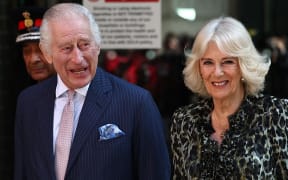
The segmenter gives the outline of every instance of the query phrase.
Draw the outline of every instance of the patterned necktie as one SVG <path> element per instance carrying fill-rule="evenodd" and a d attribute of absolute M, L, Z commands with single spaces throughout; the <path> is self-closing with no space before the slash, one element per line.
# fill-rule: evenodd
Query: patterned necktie
<path fill-rule="evenodd" d="M 55 164 L 57 180 L 64 180 L 66 170 L 68 162 L 71 143 L 72 141 L 72 134 L 74 115 L 74 108 L 73 97 L 75 93 L 74 91 L 70 90 L 68 92 L 68 101 L 64 107 L 61 119 L 60 124 L 58 135 L 56 141 L 56 149 L 55 160 L 56 164 Z"/>

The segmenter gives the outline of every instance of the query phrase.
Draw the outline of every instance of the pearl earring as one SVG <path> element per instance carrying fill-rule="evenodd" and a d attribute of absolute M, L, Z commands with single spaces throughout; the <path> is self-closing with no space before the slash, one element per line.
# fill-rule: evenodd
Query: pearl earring
<path fill-rule="evenodd" d="M 243 82 L 246 80 L 242 77 L 241 80 Z"/>

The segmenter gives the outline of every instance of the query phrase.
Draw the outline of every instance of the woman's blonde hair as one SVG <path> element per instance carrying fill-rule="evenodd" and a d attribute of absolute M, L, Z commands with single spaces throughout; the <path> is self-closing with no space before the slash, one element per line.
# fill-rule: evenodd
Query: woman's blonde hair
<path fill-rule="evenodd" d="M 213 41 L 221 51 L 229 56 L 237 57 L 239 61 L 240 70 L 242 74 L 243 82 L 245 86 L 246 95 L 255 95 L 264 88 L 265 78 L 270 66 L 270 59 L 266 57 L 259 54 L 254 45 L 250 35 L 242 23 L 235 19 L 231 17 L 219 17 L 221 18 L 214 19 L 208 22 L 198 33 L 194 42 L 193 46 L 192 51 L 188 52 L 185 48 L 185 53 L 187 57 L 186 63 L 185 67 L 183 71 L 185 85 L 192 91 L 202 96 L 209 96 L 201 76 L 199 68 L 199 61 L 205 52 L 209 42 Z"/>

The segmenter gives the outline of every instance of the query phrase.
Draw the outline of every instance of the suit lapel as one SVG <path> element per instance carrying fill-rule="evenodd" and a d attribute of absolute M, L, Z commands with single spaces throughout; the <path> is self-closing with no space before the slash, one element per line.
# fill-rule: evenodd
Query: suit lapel
<path fill-rule="evenodd" d="M 111 101 L 111 94 L 112 86 L 110 81 L 105 74 L 100 68 L 97 68 L 97 72 L 95 77 L 91 83 L 88 90 L 83 107 L 81 111 L 77 128 L 72 145 L 70 152 L 70 156 L 68 164 L 67 171 L 70 169 L 83 145 L 92 132 L 93 134 L 96 126 L 97 128 L 101 123 L 101 118 L 102 114 Z"/>
<path fill-rule="evenodd" d="M 54 111 L 55 91 L 57 80 L 55 75 L 55 77 L 50 84 L 46 88 L 42 95 L 41 94 L 43 100 L 41 100 L 38 106 L 38 111 L 37 113 L 39 125 L 37 131 L 39 131 L 39 139 L 41 144 L 39 145 L 43 148 L 39 148 L 40 157 L 44 159 L 42 162 L 48 163 L 44 165 L 47 167 L 49 173 L 46 175 L 50 174 L 51 178 L 49 179 L 54 179 L 52 175 L 54 174 L 54 164 L 53 143 L 53 119 Z"/>

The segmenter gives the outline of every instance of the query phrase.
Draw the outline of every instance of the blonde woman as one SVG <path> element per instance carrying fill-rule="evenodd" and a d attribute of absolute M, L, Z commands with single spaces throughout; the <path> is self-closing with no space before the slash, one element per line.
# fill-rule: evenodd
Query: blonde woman
<path fill-rule="evenodd" d="M 188 55 L 186 67 L 183 72 L 186 86 L 200 97 L 198 102 L 180 108 L 174 112 L 171 131 L 173 166 L 174 166 L 173 179 L 281 179 L 288 179 L 288 173 L 288 100 L 283 100 L 261 94 L 264 86 L 264 81 L 270 65 L 269 59 L 260 55 L 257 51 L 248 32 L 242 23 L 232 17 L 221 17 L 212 20 L 201 29 L 195 40 L 192 50 Z"/>

